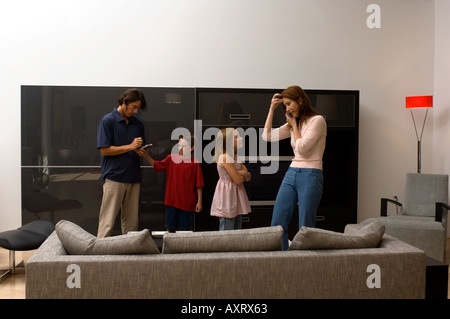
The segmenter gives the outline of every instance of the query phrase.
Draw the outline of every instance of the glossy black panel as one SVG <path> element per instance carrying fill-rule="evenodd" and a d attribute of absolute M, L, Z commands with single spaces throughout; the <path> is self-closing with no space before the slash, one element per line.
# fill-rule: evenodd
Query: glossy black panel
<path fill-rule="evenodd" d="M 67 219 L 75 222 L 96 235 L 102 192 L 102 184 L 100 178 L 100 154 L 96 144 L 97 126 L 102 117 L 118 106 L 118 97 L 128 87 L 34 86 L 22 86 L 21 91 L 22 172 L 22 219 L 24 223 L 39 218 L 57 221 Z M 195 89 L 177 88 L 140 88 L 146 97 L 147 108 L 138 114 L 145 124 L 146 141 L 155 145 L 149 151 L 155 160 L 161 160 L 170 153 L 177 140 L 171 138 L 172 131 L 181 126 L 193 131 L 195 115 Z M 142 161 L 142 179 L 140 205 L 140 229 L 163 230 L 165 213 L 164 201 L 165 173 L 155 173 L 146 161 Z M 116 222 L 115 233 L 120 233 L 120 223 Z"/>
<path fill-rule="evenodd" d="M 214 89 L 197 89 L 198 118 L 202 120 L 202 125 L 208 127 L 223 127 L 227 126 L 240 127 L 263 127 L 265 122 L 266 117 L 273 95 L 282 90 L 242 89 Z M 275 113 L 273 122 L 275 126 L 285 123 L 285 117 L 280 107 Z"/>
<path fill-rule="evenodd" d="M 77 87 L 69 86 L 65 87 L 45 86 L 22 86 L 21 114 L 22 140 L 22 166 L 46 165 L 53 166 L 100 166 L 100 155 L 96 144 L 97 126 L 102 117 L 118 106 L 118 96 L 128 88 L 122 87 Z M 168 153 L 167 149 L 177 142 L 171 140 L 171 131 L 178 127 L 185 127 L 192 130 L 194 126 L 195 110 L 195 90 L 182 88 L 139 88 L 144 93 L 148 107 L 137 115 L 145 122 L 146 140 L 155 145 L 154 154 L 161 156 Z"/>
<path fill-rule="evenodd" d="M 223 127 L 227 126 L 238 127 L 263 127 L 273 95 L 282 91 L 281 89 L 219 89 L 210 88 L 206 89 L 197 89 L 197 105 L 198 119 L 201 119 L 203 127 Z M 304 90 L 306 92 L 316 110 L 326 118 L 328 127 L 356 127 L 356 109 L 359 102 L 359 91 L 331 90 Z M 273 127 L 282 126 L 286 121 L 282 107 L 278 107 L 275 111 L 273 121 Z"/>

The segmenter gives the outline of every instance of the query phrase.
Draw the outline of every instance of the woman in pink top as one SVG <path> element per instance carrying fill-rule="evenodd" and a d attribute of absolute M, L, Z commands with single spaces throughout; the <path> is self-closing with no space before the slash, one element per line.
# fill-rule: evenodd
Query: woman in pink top
<path fill-rule="evenodd" d="M 276 141 L 290 137 L 294 155 L 292 162 L 280 186 L 274 206 L 271 224 L 272 226 L 279 225 L 283 226 L 284 231 L 283 240 L 283 249 L 288 250 L 288 237 L 287 228 L 292 218 L 294 207 L 298 204 L 299 220 L 299 230 L 302 226 L 315 227 L 315 218 L 322 194 L 323 188 L 322 159 L 325 148 L 327 127 L 324 117 L 315 111 L 306 93 L 299 86 L 291 86 L 281 93 L 273 95 L 262 138 L 267 141 Z M 287 123 L 278 128 L 272 129 L 272 123 L 274 111 L 281 104 L 283 105 Z"/>
<path fill-rule="evenodd" d="M 251 175 L 247 170 L 245 166 L 237 160 L 237 149 L 242 147 L 242 138 L 235 129 L 230 128 L 220 130 L 216 139 L 215 155 L 214 159 L 217 164 L 217 168 L 219 176 L 214 195 L 211 207 L 211 215 L 220 218 L 219 230 L 240 229 L 242 224 L 241 215 L 248 214 L 251 210 L 247 194 L 245 189 L 243 183 L 251 179 Z"/>

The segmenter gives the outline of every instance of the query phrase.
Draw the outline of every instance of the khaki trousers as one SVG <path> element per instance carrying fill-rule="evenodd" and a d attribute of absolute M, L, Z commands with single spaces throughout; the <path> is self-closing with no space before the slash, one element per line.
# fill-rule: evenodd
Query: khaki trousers
<path fill-rule="evenodd" d="M 105 237 L 110 236 L 115 223 L 116 218 L 120 208 L 121 210 L 121 226 L 122 234 L 125 234 L 130 231 L 138 231 L 138 210 L 139 206 L 140 184 L 138 183 L 124 183 L 116 182 L 106 179 L 103 185 L 103 196 L 99 216 L 99 224 L 97 237 Z"/>

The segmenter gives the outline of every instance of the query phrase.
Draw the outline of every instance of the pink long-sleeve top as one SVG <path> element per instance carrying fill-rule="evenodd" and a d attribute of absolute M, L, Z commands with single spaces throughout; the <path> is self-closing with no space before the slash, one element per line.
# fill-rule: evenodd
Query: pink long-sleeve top
<path fill-rule="evenodd" d="M 301 124 L 299 129 L 300 133 L 300 138 L 295 141 L 293 131 L 287 123 L 277 128 L 273 129 L 268 132 L 265 128 L 262 137 L 264 141 L 276 141 L 291 137 L 291 143 L 294 153 L 294 157 L 290 166 L 300 168 L 311 168 L 322 169 L 323 165 L 322 161 L 326 143 L 327 126 L 324 117 L 321 115 L 316 115 L 311 117 L 305 122 Z"/>

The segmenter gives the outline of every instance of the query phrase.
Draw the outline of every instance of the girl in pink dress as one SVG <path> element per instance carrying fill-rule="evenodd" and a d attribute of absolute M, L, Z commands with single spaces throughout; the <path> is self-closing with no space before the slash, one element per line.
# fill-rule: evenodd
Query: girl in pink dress
<path fill-rule="evenodd" d="M 211 207 L 211 216 L 219 217 L 219 230 L 223 230 L 240 229 L 242 225 L 242 215 L 248 214 L 251 210 L 247 194 L 245 189 L 243 183 L 251 179 L 251 174 L 247 170 L 245 166 L 237 160 L 237 149 L 242 147 L 242 138 L 236 130 L 232 128 L 228 128 L 219 131 L 216 141 L 215 154 L 214 159 L 217 164 L 217 168 L 219 176 L 214 195 Z"/>

